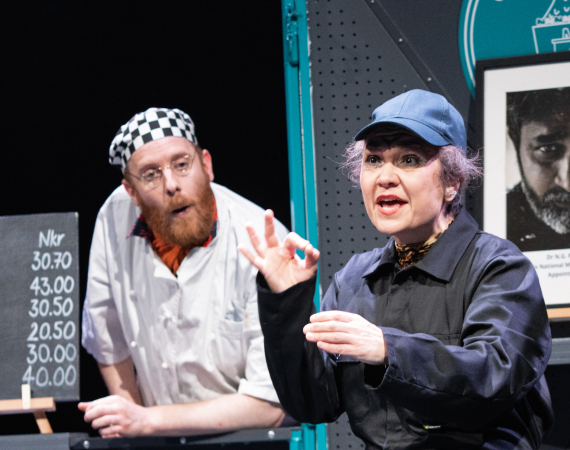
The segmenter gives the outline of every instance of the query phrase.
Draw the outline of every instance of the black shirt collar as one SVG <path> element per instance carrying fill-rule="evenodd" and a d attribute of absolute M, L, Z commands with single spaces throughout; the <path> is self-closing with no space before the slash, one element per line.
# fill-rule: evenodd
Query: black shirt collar
<path fill-rule="evenodd" d="M 445 232 L 441 235 L 423 259 L 410 268 L 414 267 L 448 283 L 456 267 L 472 239 L 478 231 L 478 224 L 463 207 L 457 215 L 454 221 Z M 364 273 L 361 277 L 366 277 L 381 271 L 381 267 L 386 266 L 392 267 L 398 263 L 397 253 L 393 238 L 391 238 L 386 245 L 378 261 L 371 265 Z"/>

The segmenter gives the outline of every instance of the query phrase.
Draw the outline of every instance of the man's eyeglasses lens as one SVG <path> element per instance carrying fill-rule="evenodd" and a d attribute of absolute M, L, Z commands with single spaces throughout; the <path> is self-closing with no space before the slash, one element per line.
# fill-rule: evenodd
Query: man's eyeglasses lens
<path fill-rule="evenodd" d="M 135 177 L 142 181 L 147 189 L 151 189 L 158 186 L 161 183 L 163 175 L 163 170 L 169 169 L 176 175 L 180 177 L 187 176 L 192 166 L 193 158 L 188 154 L 185 155 L 173 160 L 170 165 L 163 168 L 159 166 L 147 168 L 139 177 Z"/>

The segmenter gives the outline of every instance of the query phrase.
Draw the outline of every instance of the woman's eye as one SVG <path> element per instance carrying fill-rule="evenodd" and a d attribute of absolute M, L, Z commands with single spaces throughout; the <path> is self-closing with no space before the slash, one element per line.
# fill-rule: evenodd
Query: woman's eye
<path fill-rule="evenodd" d="M 407 155 L 402 158 L 402 163 L 404 166 L 411 167 L 419 165 L 420 161 L 419 157 L 415 155 Z"/>
<path fill-rule="evenodd" d="M 368 155 L 366 159 L 366 163 L 367 165 L 376 166 L 381 164 L 381 160 L 378 156 L 374 155 Z"/>

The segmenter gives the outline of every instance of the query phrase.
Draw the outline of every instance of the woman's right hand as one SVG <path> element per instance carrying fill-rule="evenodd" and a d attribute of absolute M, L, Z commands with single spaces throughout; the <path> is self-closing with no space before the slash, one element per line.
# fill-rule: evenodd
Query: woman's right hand
<path fill-rule="evenodd" d="M 296 284 L 309 279 L 315 274 L 320 253 L 309 242 L 295 233 L 289 233 L 281 245 L 275 233 L 273 219 L 273 212 L 268 209 L 265 213 L 265 243 L 260 239 L 251 225 L 245 225 L 256 253 L 253 252 L 241 244 L 237 248 L 261 273 L 265 278 L 272 292 L 281 292 Z M 301 259 L 296 253 L 297 249 L 304 251 L 306 259 Z"/>

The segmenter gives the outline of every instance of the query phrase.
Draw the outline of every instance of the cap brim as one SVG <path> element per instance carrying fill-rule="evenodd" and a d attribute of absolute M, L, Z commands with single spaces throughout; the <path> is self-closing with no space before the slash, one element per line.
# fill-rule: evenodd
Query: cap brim
<path fill-rule="evenodd" d="M 442 146 L 452 144 L 449 141 L 431 128 L 420 122 L 414 120 L 402 118 L 394 118 L 389 120 L 374 122 L 368 125 L 362 129 L 355 135 L 354 140 L 357 141 L 365 139 L 368 134 L 374 129 L 379 128 L 386 124 L 396 124 L 401 126 L 416 134 L 429 143 L 436 146 Z"/>

